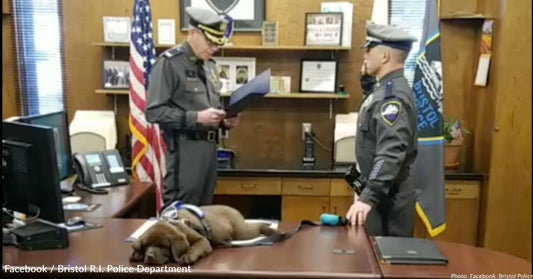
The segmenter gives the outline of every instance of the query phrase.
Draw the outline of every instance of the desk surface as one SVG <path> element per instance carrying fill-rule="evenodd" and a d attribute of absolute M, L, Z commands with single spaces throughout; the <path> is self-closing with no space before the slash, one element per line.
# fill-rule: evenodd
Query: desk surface
<path fill-rule="evenodd" d="M 180 273 L 179 277 L 232 278 L 238 277 L 255 278 L 381 278 L 452 278 L 452 274 L 470 277 L 470 275 L 495 274 L 497 279 L 499 274 L 531 274 L 531 263 L 513 256 L 490 250 L 461 244 L 437 241 L 438 246 L 449 261 L 447 266 L 396 265 L 380 264 L 364 231 L 353 227 L 310 227 L 299 232 L 287 241 L 270 246 L 238 248 L 218 248 L 209 256 L 202 259 L 191 268 L 192 273 Z M 129 263 L 128 259 L 132 246 L 124 240 L 145 221 L 140 219 L 93 219 L 104 226 L 100 229 L 78 232 L 69 234 L 70 246 L 66 249 L 28 252 L 12 247 L 2 247 L 2 265 L 21 266 L 26 265 L 51 267 L 60 265 L 81 266 L 88 265 L 101 266 L 105 270 L 109 264 L 115 267 L 134 267 L 137 274 L 137 263 Z M 355 254 L 334 254 L 333 249 L 353 249 Z M 294 224 L 282 223 L 281 227 L 286 230 L 293 228 Z M 3 275 L 22 276 L 28 275 L 3 272 Z M 132 274 L 120 272 L 114 276 L 123 275 L 132 278 Z M 57 277 L 54 272 L 40 275 Z M 161 273 L 153 273 L 157 276 L 166 275 Z"/>
<path fill-rule="evenodd" d="M 110 192 L 108 194 L 100 195 L 92 194 L 78 189 L 74 190 L 74 194 L 81 197 L 80 203 L 94 203 L 101 204 L 100 207 L 91 212 L 71 211 L 64 211 L 66 219 L 76 216 L 81 216 L 85 218 L 113 218 L 120 217 L 140 201 L 140 199 L 147 195 L 152 195 L 155 190 L 154 184 L 147 183 L 143 183 L 136 181 L 131 181 L 130 185 L 117 186 L 106 188 L 104 188 Z"/>
<path fill-rule="evenodd" d="M 204 258 L 190 268 L 193 273 L 181 273 L 179 277 L 221 277 L 232 278 L 245 276 L 247 278 L 356 278 L 380 278 L 381 274 L 368 239 L 364 230 L 352 228 L 324 227 L 310 227 L 302 230 L 287 241 L 270 246 L 238 248 L 218 248 L 208 257 Z M 137 263 L 130 264 L 128 258 L 131 252 L 131 244 L 124 242 L 126 238 L 140 226 L 144 221 L 139 219 L 95 219 L 94 221 L 103 225 L 100 229 L 78 232 L 69 234 L 70 246 L 66 249 L 28 252 L 20 250 L 14 247 L 2 247 L 3 265 L 30 265 L 39 266 L 44 265 L 48 267 L 60 265 L 80 266 L 87 265 L 100 265 L 105 269 L 108 265 L 119 266 L 130 266 L 137 267 Z M 353 249 L 356 254 L 334 254 L 333 249 Z M 296 224 L 281 224 L 283 229 L 290 230 Z M 132 274 L 124 274 L 130 278 Z M 8 276 L 13 274 L 3 273 Z"/>

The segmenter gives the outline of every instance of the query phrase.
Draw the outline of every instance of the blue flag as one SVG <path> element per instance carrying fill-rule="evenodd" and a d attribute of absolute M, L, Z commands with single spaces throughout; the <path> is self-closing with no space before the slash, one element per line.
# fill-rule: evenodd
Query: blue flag
<path fill-rule="evenodd" d="M 417 104 L 418 132 L 418 154 L 413 167 L 413 177 L 417 194 L 416 210 L 425 225 L 428 232 L 433 237 L 446 230 L 445 205 L 444 166 L 443 154 L 444 150 L 442 103 L 443 96 L 442 73 L 440 50 L 440 36 L 438 28 L 437 0 L 428 0 L 426 7 L 423 36 L 421 41 L 420 52 L 417 57 L 413 89 L 413 93 Z"/>

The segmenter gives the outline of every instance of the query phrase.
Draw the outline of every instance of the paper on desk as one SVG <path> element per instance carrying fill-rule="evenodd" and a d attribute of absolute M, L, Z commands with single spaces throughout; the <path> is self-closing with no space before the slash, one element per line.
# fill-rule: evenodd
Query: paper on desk
<path fill-rule="evenodd" d="M 260 74 L 250 81 L 242 86 L 231 94 L 230 100 L 227 108 L 226 109 L 227 117 L 231 117 L 236 115 L 244 110 L 251 102 L 253 100 L 257 98 L 262 97 L 270 92 L 270 80 L 271 70 L 269 69 Z"/>
<path fill-rule="evenodd" d="M 133 242 L 152 226 L 160 220 L 155 218 L 147 220 L 136 230 L 126 239 L 126 242 Z M 267 238 L 264 236 L 260 236 L 252 239 L 236 241 L 232 241 L 231 244 L 236 246 L 240 246 L 252 244 L 261 241 Z M 279 225 L 279 221 L 275 220 L 253 219 L 248 219 L 244 222 L 251 223 L 270 223 L 270 228 L 277 229 Z"/>

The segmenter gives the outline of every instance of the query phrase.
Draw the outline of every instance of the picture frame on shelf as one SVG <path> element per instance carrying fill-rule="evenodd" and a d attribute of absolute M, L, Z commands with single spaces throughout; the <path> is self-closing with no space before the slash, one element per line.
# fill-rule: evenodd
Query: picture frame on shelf
<path fill-rule="evenodd" d="M 307 93 L 336 93 L 337 83 L 337 71 L 338 63 L 334 60 L 310 60 L 304 59 L 301 61 L 300 76 L 300 92 Z"/>
<path fill-rule="evenodd" d="M 248 1 L 230 0 L 223 1 L 217 0 L 178 0 L 179 4 L 180 27 L 181 31 L 186 31 L 189 27 L 189 17 L 184 10 L 189 6 L 205 8 L 211 10 L 217 14 L 227 14 L 233 18 L 234 22 L 234 31 L 239 32 L 261 32 L 262 28 L 262 24 L 265 19 L 265 4 L 266 0 L 246 0 Z"/>
<path fill-rule="evenodd" d="M 102 89 L 129 89 L 129 61 L 109 60 L 103 60 L 102 67 Z"/>
<path fill-rule="evenodd" d="M 256 73 L 256 61 L 255 57 L 212 57 L 212 59 L 216 61 L 217 73 L 220 80 L 222 84 L 221 93 L 230 93 L 234 91 L 246 83 L 254 78 Z"/>
<path fill-rule="evenodd" d="M 278 45 L 279 35 L 279 23 L 276 21 L 265 21 L 263 22 L 262 33 L 262 45 L 269 46 L 276 46 Z"/>
<path fill-rule="evenodd" d="M 131 19 L 128 17 L 121 17 L 103 16 L 103 26 L 104 42 L 109 43 L 129 43 L 130 41 Z"/>
<path fill-rule="evenodd" d="M 158 19 L 158 44 L 161 45 L 165 45 L 172 46 L 176 44 L 175 35 L 175 20 L 173 19 Z"/>
<path fill-rule="evenodd" d="M 306 13 L 305 18 L 305 30 L 304 45 L 309 46 L 342 46 L 342 36 L 343 13 L 339 12 L 337 13 Z"/>

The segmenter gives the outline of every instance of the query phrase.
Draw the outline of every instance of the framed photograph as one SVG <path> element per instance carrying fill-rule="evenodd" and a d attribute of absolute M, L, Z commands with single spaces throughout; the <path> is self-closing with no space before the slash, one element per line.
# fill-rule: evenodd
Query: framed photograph
<path fill-rule="evenodd" d="M 255 57 L 212 57 L 216 62 L 217 67 L 217 71 L 219 78 L 222 83 L 222 87 L 221 92 L 223 93 L 232 92 L 255 77 L 255 66 L 256 62 Z"/>
<path fill-rule="evenodd" d="M 103 62 L 103 71 L 102 69 L 103 77 L 103 89 L 129 89 L 129 61 L 105 60 Z"/>
<path fill-rule="evenodd" d="M 300 75 L 300 92 L 317 93 L 336 93 L 337 75 L 337 61 L 327 60 L 302 60 L 301 64 Z"/>
<path fill-rule="evenodd" d="M 233 18 L 235 24 L 234 31 L 253 32 L 260 32 L 262 28 L 262 24 L 265 19 L 265 4 L 266 0 L 219 0 L 178 0 L 180 9 L 180 27 L 181 31 L 187 31 L 189 24 L 189 17 L 185 12 L 185 8 L 191 6 L 209 9 L 213 11 L 217 14 L 227 14 Z"/>
<path fill-rule="evenodd" d="M 158 19 L 158 44 L 161 45 L 172 45 L 172 46 L 176 44 L 175 37 L 175 20 L 173 19 Z"/>
<path fill-rule="evenodd" d="M 130 35 L 131 21 L 129 17 L 115 17 L 103 16 L 103 24 L 104 42 L 126 43 L 130 43 Z"/>
<path fill-rule="evenodd" d="M 265 21 L 264 23 L 263 21 L 262 34 L 262 44 L 265 45 L 269 45 L 274 46 L 278 45 L 278 31 L 279 25 L 277 21 Z"/>
<path fill-rule="evenodd" d="M 342 40 L 342 33 L 343 13 L 307 13 L 305 21 L 305 34 L 304 45 L 311 46 L 341 46 Z"/>

